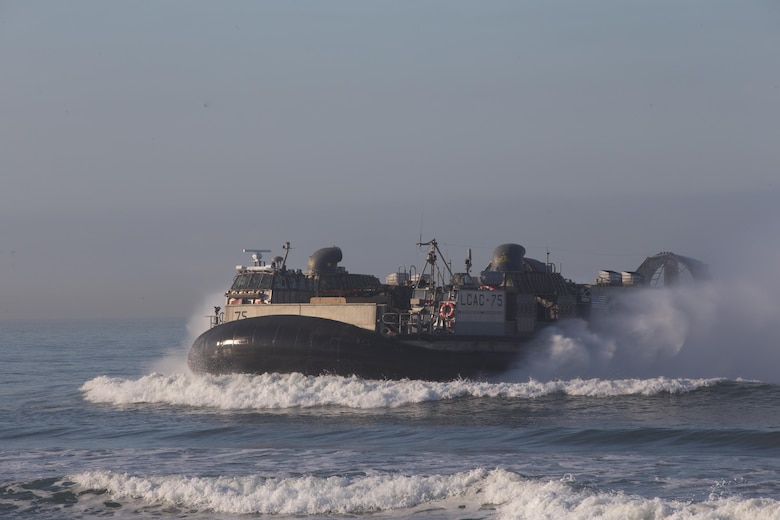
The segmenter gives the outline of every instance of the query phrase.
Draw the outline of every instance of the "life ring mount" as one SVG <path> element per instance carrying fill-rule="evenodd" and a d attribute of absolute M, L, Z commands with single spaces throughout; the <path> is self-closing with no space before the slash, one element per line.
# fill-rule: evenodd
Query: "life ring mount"
<path fill-rule="evenodd" d="M 440 311 L 440 315 L 446 319 L 450 319 L 454 317 L 455 313 L 455 303 L 451 301 L 447 301 L 441 304 Z"/>

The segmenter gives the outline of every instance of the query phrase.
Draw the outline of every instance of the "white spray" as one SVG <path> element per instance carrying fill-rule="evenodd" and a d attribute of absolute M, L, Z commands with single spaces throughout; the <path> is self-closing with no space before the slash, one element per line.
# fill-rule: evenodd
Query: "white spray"
<path fill-rule="evenodd" d="M 577 320 L 561 323 L 544 331 L 530 346 L 524 364 L 511 375 L 512 379 L 592 377 L 611 378 L 644 377 L 720 377 L 754 379 L 766 382 L 780 382 L 780 320 L 780 277 L 773 266 L 779 265 L 780 255 L 762 255 L 767 270 L 754 265 L 749 270 L 738 269 L 711 282 L 673 288 L 640 290 L 627 293 L 619 299 L 619 309 L 590 324 Z"/>
<path fill-rule="evenodd" d="M 224 296 L 222 292 L 211 294 L 203 299 L 189 318 L 186 326 L 187 332 L 187 336 L 183 343 L 172 348 L 166 353 L 162 359 L 157 360 L 151 365 L 151 369 L 155 372 L 164 374 L 187 373 L 191 373 L 187 364 L 187 356 L 190 347 L 196 338 L 208 328 L 209 324 L 209 317 L 215 315 L 215 306 L 224 301 Z"/>

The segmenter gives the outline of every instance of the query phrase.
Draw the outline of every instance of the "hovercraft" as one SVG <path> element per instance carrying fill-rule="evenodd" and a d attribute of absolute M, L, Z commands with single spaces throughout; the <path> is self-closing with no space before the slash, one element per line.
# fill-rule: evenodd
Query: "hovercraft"
<path fill-rule="evenodd" d="M 706 275 L 706 264 L 666 252 L 649 258 L 634 272 L 602 271 L 593 284 L 577 284 L 563 277 L 554 264 L 527 258 L 523 246 L 509 242 L 494 249 L 490 263 L 477 276 L 471 273 L 471 253 L 469 249 L 464 272 L 451 272 L 449 263 L 439 261 L 443 256 L 435 240 L 417 244 L 428 248 L 424 266 L 419 273 L 413 267 L 390 274 L 382 284 L 374 275 L 352 274 L 339 265 L 343 257 L 341 249 L 334 246 L 318 250 L 310 256 L 306 271 L 286 267 L 290 244 L 283 245 L 285 253 L 266 264 L 261 255 L 270 250 L 244 249 L 253 255 L 253 266 L 238 266 L 231 288 L 225 293 L 224 311 L 220 306 L 210 318 L 211 327 L 197 338 L 189 351 L 188 364 L 195 373 L 300 373 L 313 376 L 328 374 L 376 379 L 419 379 L 444 381 L 459 378 L 482 379 L 497 376 L 521 362 L 526 344 L 541 329 L 562 320 L 591 317 L 609 309 L 611 301 L 625 291 L 646 285 L 645 280 L 656 280 L 667 269 L 666 279 L 676 281 L 683 265 L 692 274 Z"/>
<path fill-rule="evenodd" d="M 350 273 L 339 265 L 343 253 L 337 246 L 321 249 L 310 256 L 306 272 L 287 268 L 288 243 L 284 245 L 285 257 L 276 256 L 268 265 L 261 260 L 265 250 L 244 250 L 253 254 L 254 265 L 240 267 L 226 295 L 224 310 L 216 306 L 210 328 L 194 341 L 187 360 L 192 371 L 216 374 L 233 373 L 297 372 L 309 375 L 331 374 L 376 379 L 401 379 L 450 380 L 457 378 L 487 378 L 508 370 L 522 352 L 522 347 L 540 327 L 568 317 L 575 317 L 588 308 L 581 289 L 563 278 L 551 265 L 526 258 L 523 246 L 507 243 L 495 249 L 491 263 L 478 277 L 471 274 L 470 251 L 465 272 L 453 273 L 445 263 L 442 271 L 437 259 L 443 257 L 435 240 L 420 245 L 429 247 L 425 266 L 419 274 L 403 271 L 390 274 L 383 285 L 375 276 Z"/>

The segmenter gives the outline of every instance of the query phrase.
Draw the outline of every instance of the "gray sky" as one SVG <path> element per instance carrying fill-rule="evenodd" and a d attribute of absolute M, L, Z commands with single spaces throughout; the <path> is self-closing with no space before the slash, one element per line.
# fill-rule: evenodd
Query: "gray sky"
<path fill-rule="evenodd" d="M 610 0 L 325 2 L 73 1 L 0 2 L 0 319 L 50 317 L 189 316 L 229 284 L 236 264 L 250 262 L 242 247 L 280 249 L 285 240 L 293 243 L 289 264 L 304 268 L 309 255 L 321 246 L 340 245 L 347 270 L 385 276 L 400 265 L 422 264 L 415 242 L 436 237 L 457 268 L 471 246 L 477 268 L 486 265 L 493 247 L 506 242 L 523 243 L 530 256 L 543 259 L 547 249 L 568 277 L 587 283 L 603 268 L 632 271 L 648 255 L 669 250 L 709 262 L 717 276 L 741 265 L 779 261 L 777 239 L 780 226 L 780 5 L 776 1 L 674 0 L 640 1 Z"/>

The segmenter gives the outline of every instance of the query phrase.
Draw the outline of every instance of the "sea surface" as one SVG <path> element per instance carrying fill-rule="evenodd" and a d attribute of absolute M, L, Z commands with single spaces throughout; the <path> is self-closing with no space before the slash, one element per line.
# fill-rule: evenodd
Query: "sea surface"
<path fill-rule="evenodd" d="M 383 381 L 328 376 L 278 375 L 195 376 L 188 372 L 184 358 L 194 334 L 186 319 L 131 320 L 0 321 L 0 518 L 231 519 L 261 518 L 298 519 L 348 518 L 453 519 L 780 519 L 780 384 L 761 380 L 713 374 L 703 377 L 695 364 L 676 366 L 675 374 L 631 375 L 571 376 L 571 368 L 538 376 L 525 372 L 494 381 Z"/>

